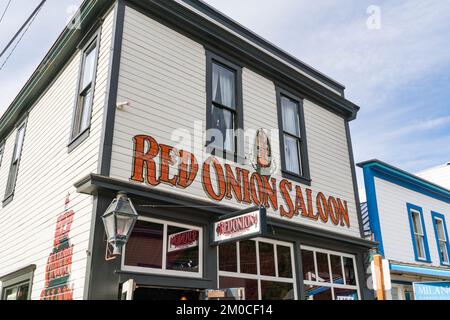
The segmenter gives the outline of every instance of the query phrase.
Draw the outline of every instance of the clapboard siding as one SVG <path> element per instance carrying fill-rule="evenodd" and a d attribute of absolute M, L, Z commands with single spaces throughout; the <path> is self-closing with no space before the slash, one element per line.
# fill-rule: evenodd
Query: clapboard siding
<path fill-rule="evenodd" d="M 428 242 L 430 257 L 433 265 L 439 266 L 440 264 L 433 223 L 431 215 L 431 211 L 439 212 L 445 216 L 448 228 L 450 221 L 450 204 L 443 202 L 409 189 L 406 189 L 393 183 L 377 178 L 375 178 L 375 183 L 380 224 L 382 234 L 384 251 L 386 258 L 398 261 L 415 263 L 415 258 L 410 228 L 410 223 L 408 218 L 407 203 L 413 204 L 422 208 Z"/>
<path fill-rule="evenodd" d="M 116 112 L 111 169 L 111 177 L 129 181 L 132 173 L 133 137 L 140 134 L 152 135 L 159 143 L 175 145 L 176 141 L 171 139 L 175 129 L 183 129 L 191 134 L 197 142 L 197 150 L 203 150 L 206 112 L 206 54 L 203 46 L 131 8 L 126 7 L 123 43 L 117 100 L 130 102 L 130 106 Z M 334 227 L 333 225 L 296 218 L 292 221 L 354 236 L 360 237 L 346 135 L 344 119 L 309 101 L 304 103 L 311 175 L 313 180 L 311 187 L 315 194 L 319 191 L 347 200 L 349 209 L 351 228 Z M 274 177 L 281 181 L 279 135 L 275 85 L 272 81 L 244 67 L 243 79 L 244 129 L 251 129 L 255 131 L 261 127 L 271 131 L 272 150 L 278 167 Z M 208 199 L 203 190 L 200 173 L 194 182 L 187 191 L 161 185 L 157 189 L 177 194 L 189 195 L 197 199 Z M 224 204 L 243 207 L 233 201 L 223 200 Z M 279 212 L 269 212 L 272 216 L 279 217 Z M 283 205 L 283 199 L 279 196 L 279 203 Z M 201 129 L 194 132 L 194 125 Z M 253 143 L 254 135 L 248 140 Z M 245 145 L 247 152 L 250 145 Z M 252 171 L 251 166 L 245 166 Z"/>
<path fill-rule="evenodd" d="M 57 219 L 60 214 L 66 211 L 64 206 L 65 198 L 69 194 L 70 202 L 66 210 L 74 210 L 74 220 L 70 233 L 70 243 L 74 245 L 72 269 L 69 283 L 74 286 L 74 299 L 82 299 L 83 295 L 86 270 L 86 252 L 88 246 L 93 205 L 91 196 L 76 193 L 73 183 L 91 172 L 97 172 L 101 133 L 109 73 L 114 14 L 111 10 L 105 18 L 100 35 L 100 46 L 90 132 L 88 139 L 81 144 L 69 154 L 67 146 L 69 141 L 81 56 L 79 51 L 75 53 L 60 73 L 35 104 L 29 114 L 21 159 L 13 201 L 0 210 L 0 241 L 3 245 L 0 249 L 0 274 L 4 275 L 31 264 L 37 264 L 33 281 L 32 299 L 39 299 L 44 286 L 46 264 L 49 255 L 52 251 Z M 0 197 L 4 196 L 16 135 L 16 129 L 6 139 L 4 153 L 0 169 Z"/>

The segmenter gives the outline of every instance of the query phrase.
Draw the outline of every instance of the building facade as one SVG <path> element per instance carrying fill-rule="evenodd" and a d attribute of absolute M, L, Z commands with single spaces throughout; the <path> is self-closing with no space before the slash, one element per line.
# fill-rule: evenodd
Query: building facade
<path fill-rule="evenodd" d="M 200 1 L 86 1 L 81 6 L 77 24 L 66 28 L 39 67 L 0 120 L 0 134 L 3 139 L 0 187 L 5 196 L 0 213 L 1 241 L 11 244 L 0 248 L 0 277 L 3 299 L 119 299 L 124 283 L 132 279 L 138 286 L 133 296 L 137 299 L 198 299 L 204 289 L 245 287 L 246 299 L 362 299 L 371 297 L 366 285 L 364 263 L 368 250 L 374 243 L 363 238 L 349 128 L 349 122 L 355 119 L 359 108 L 344 97 L 344 87 L 264 40 Z M 267 233 L 258 238 L 219 245 L 211 243 L 210 224 L 220 216 L 254 206 L 264 206 L 267 210 Z M 140 215 L 121 257 L 111 257 L 101 217 L 119 191 L 127 193 Z"/>
<path fill-rule="evenodd" d="M 365 208 L 367 213 L 363 218 L 368 217 L 370 231 L 374 240 L 378 242 L 378 250 L 389 262 L 390 267 L 391 287 L 390 298 L 394 300 L 414 300 L 413 284 L 423 282 L 442 283 L 445 287 L 450 279 L 450 253 L 449 230 L 447 222 L 450 218 L 450 191 L 440 186 L 409 173 L 377 160 L 372 160 L 358 164 L 363 169 L 367 203 L 363 205 L 363 213 Z"/>

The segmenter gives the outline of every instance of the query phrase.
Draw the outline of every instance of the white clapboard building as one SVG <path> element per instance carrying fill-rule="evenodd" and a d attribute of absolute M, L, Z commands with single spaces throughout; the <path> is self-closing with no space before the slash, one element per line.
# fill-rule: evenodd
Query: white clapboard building
<path fill-rule="evenodd" d="M 420 292 L 420 299 L 427 299 L 427 295 L 432 299 L 449 299 L 448 288 L 450 281 L 450 243 L 449 239 L 450 209 L 450 190 L 410 173 L 404 171 L 378 160 L 371 160 L 358 164 L 364 171 L 364 179 L 367 202 L 362 204 L 362 218 L 366 236 L 378 242 L 378 251 L 389 263 L 391 283 L 386 285 L 386 289 L 391 288 L 389 297 L 394 300 L 411 300 L 415 298 L 414 283 L 433 283 L 434 287 L 424 292 Z M 438 291 L 441 284 L 444 291 L 437 295 L 433 295 L 433 291 Z"/>
<path fill-rule="evenodd" d="M 74 20 L 62 33 L 27 83 L 0 119 L 1 154 L 0 193 L 3 197 L 0 210 L 0 278 L 2 299 L 116 299 L 120 297 L 140 299 L 198 299 L 207 296 L 205 289 L 245 288 L 245 299 L 362 299 L 370 297 L 364 265 L 368 250 L 375 244 L 363 238 L 349 129 L 349 122 L 355 119 L 359 108 L 345 98 L 343 86 L 276 47 L 202 2 L 195 0 L 156 1 L 118 0 L 85 0 Z M 133 228 L 118 218 L 115 232 L 108 232 L 101 218 L 117 195 L 119 204 L 131 202 L 139 217 Z M 121 255 L 118 243 L 107 242 L 107 235 L 130 235 Z M 257 211 L 213 224 L 224 215 L 251 208 Z M 248 237 L 253 229 L 258 230 L 257 236 Z"/>

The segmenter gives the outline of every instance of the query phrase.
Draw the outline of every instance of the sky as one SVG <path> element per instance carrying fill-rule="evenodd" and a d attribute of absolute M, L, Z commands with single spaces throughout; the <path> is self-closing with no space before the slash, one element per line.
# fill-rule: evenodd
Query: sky
<path fill-rule="evenodd" d="M 400 0 L 392 1 L 368 0 L 206 0 L 206 2 L 274 44 L 346 86 L 346 97 L 361 107 L 358 117 L 351 125 L 355 162 L 376 158 L 413 173 L 450 161 L 450 0 Z M 5 66 L 0 72 L 0 84 L 2 91 L 0 98 L 0 112 L 4 111 L 32 73 L 68 21 L 73 11 L 81 2 L 77 0 L 48 0 L 40 13 Z M 4 46 L 41 0 L 13 0 L 0 25 L 0 46 Z M 8 0 L 0 0 L 0 15 L 6 6 Z M 362 171 L 357 169 L 360 184 Z M 0 58 L 1 67 L 5 57 Z"/>

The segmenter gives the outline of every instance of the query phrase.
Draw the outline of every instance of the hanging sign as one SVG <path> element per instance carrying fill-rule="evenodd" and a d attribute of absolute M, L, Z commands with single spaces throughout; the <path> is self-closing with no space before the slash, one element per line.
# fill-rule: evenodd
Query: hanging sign
<path fill-rule="evenodd" d="M 256 207 L 244 210 L 243 210 L 227 215 L 221 217 L 212 224 L 212 244 L 214 245 L 254 238 L 263 235 L 266 231 L 266 211 L 265 207 Z"/>
<path fill-rule="evenodd" d="M 169 235 L 168 240 L 168 252 L 172 252 L 186 249 L 198 246 L 199 231 L 195 230 L 187 230 L 189 231 L 185 231 Z"/>

